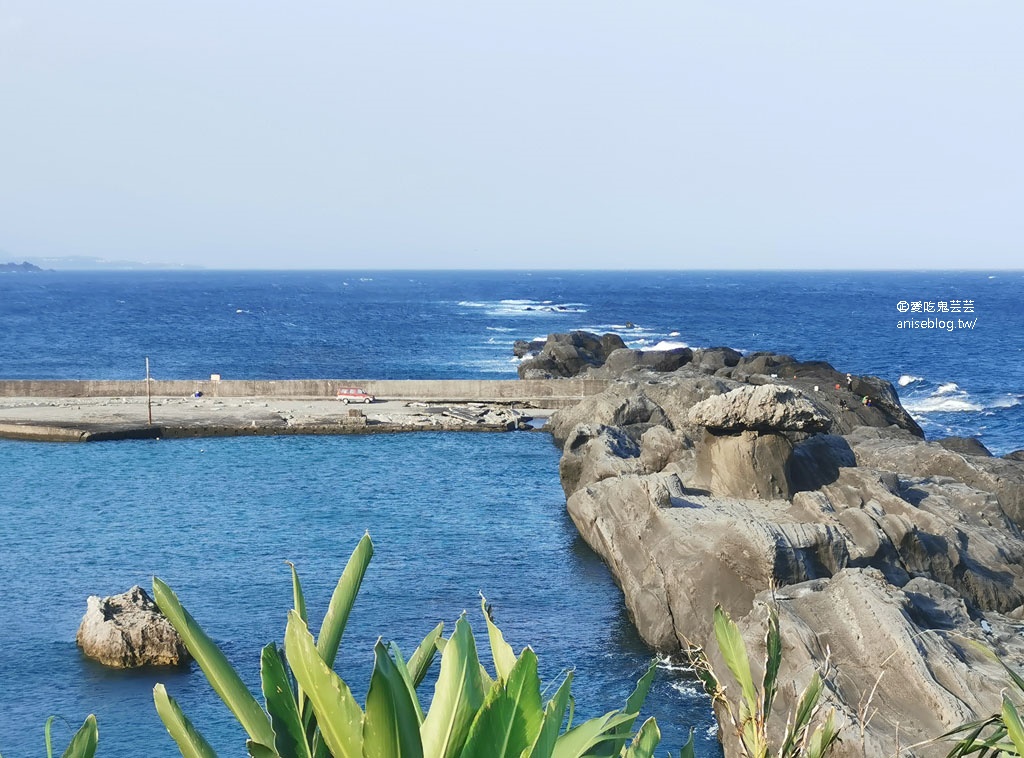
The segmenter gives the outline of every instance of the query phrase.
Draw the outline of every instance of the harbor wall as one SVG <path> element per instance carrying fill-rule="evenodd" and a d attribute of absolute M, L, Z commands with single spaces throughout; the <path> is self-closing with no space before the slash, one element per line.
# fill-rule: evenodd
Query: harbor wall
<path fill-rule="evenodd" d="M 340 387 L 358 387 L 382 400 L 402 400 L 432 402 L 455 402 L 528 403 L 541 407 L 556 408 L 574 404 L 584 397 L 599 393 L 609 385 L 606 380 L 574 378 L 570 379 L 494 380 L 366 380 L 326 379 L 263 380 L 151 380 L 151 390 L 153 397 L 187 397 L 197 392 L 215 397 L 333 398 Z M 0 397 L 137 397 L 146 395 L 146 380 L 8 380 L 0 380 Z"/>

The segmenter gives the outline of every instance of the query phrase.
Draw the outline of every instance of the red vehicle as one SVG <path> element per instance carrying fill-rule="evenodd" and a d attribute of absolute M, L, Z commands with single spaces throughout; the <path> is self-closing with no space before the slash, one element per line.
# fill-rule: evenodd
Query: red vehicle
<path fill-rule="evenodd" d="M 337 395 L 337 399 L 346 404 L 355 402 L 366 403 L 371 403 L 375 401 L 375 397 L 365 392 L 361 388 L 351 387 L 338 388 Z"/>

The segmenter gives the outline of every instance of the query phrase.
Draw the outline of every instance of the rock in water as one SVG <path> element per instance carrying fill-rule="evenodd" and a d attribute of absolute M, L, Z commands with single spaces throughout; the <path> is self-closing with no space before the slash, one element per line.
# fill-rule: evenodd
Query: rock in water
<path fill-rule="evenodd" d="M 87 608 L 77 633 L 76 642 L 87 656 L 113 668 L 133 668 L 150 665 L 161 666 L 185 665 L 192 660 L 180 636 L 154 602 L 140 586 L 136 585 L 125 593 L 105 598 L 90 596 L 87 600 Z"/>

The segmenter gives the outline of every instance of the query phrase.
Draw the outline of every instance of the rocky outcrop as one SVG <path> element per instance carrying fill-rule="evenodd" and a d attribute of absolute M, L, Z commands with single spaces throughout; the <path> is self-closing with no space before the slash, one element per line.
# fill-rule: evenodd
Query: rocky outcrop
<path fill-rule="evenodd" d="M 792 431 L 809 432 L 826 431 L 832 423 L 827 415 L 796 389 L 775 384 L 768 385 L 739 387 L 724 394 L 711 397 L 693 406 L 689 413 L 689 422 L 719 433 L 730 433 L 748 431 L 772 433 Z"/>
<path fill-rule="evenodd" d="M 90 596 L 87 600 L 87 609 L 77 633 L 76 642 L 87 656 L 113 668 L 134 668 L 144 666 L 174 666 L 187 664 L 191 658 L 181 638 L 145 591 L 138 585 L 124 593 L 104 598 Z"/>
<path fill-rule="evenodd" d="M 524 360 L 520 365 L 518 371 L 520 378 L 540 378 L 571 377 L 579 375 L 589 368 L 597 368 L 603 366 L 608 357 L 614 351 L 626 347 L 620 336 L 611 333 L 600 336 L 584 331 L 575 331 L 567 334 L 551 334 L 536 357 Z"/>
<path fill-rule="evenodd" d="M 827 698 L 846 722 L 837 756 L 886 756 L 997 709 L 1006 679 L 997 664 L 975 653 L 964 640 L 977 640 L 996 650 L 1009 665 L 1024 665 L 1024 641 L 1019 620 L 1024 613 L 1024 462 L 987 456 L 968 442 L 926 443 L 886 382 L 869 377 L 845 377 L 826 364 L 800 364 L 788 356 L 765 353 L 733 360 L 726 353 L 706 357 L 695 350 L 692 360 L 670 374 L 632 370 L 605 391 L 555 415 L 550 426 L 563 451 L 560 469 L 570 515 L 585 540 L 606 560 L 622 587 L 630 615 L 645 641 L 662 651 L 710 642 L 712 610 L 719 603 L 738 621 L 753 648 L 763 641 L 763 605 L 769 601 L 779 608 L 785 649 L 780 693 L 775 709 L 786 712 L 815 669 L 825 674 Z M 948 744 L 917 744 L 908 755 L 945 755 Z M 731 730 L 722 728 L 727 756 L 733 753 Z"/>

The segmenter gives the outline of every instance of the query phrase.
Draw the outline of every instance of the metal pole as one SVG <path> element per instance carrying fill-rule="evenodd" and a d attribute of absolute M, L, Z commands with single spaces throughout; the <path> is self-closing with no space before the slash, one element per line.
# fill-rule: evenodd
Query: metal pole
<path fill-rule="evenodd" d="M 146 364 L 146 377 L 147 399 L 148 423 L 151 426 L 153 422 L 152 416 L 151 393 L 150 365 L 148 355 L 145 360 Z"/>

